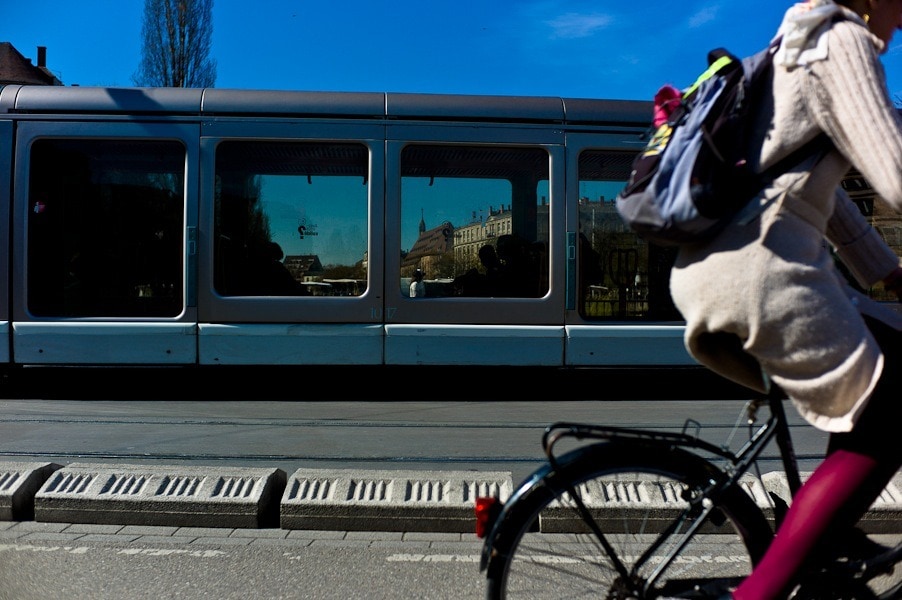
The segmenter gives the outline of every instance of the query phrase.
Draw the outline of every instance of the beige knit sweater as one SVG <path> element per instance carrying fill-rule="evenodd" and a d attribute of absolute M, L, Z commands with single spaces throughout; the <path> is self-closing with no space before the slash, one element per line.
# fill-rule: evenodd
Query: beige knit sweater
<path fill-rule="evenodd" d="M 888 95 L 879 55 L 884 46 L 856 15 L 842 8 L 846 19 L 824 25 L 827 55 L 808 64 L 775 68 L 770 110 L 762 110 L 760 167 L 771 165 L 823 131 L 830 137 L 836 149 L 824 155 L 820 152 L 774 182 L 758 199 L 758 216 L 742 215 L 711 242 L 681 249 L 671 276 L 671 294 L 687 322 L 685 344 L 695 359 L 736 382 L 765 392 L 767 376 L 787 392 L 802 415 L 814 426 L 827 431 L 849 431 L 866 403 L 884 367 L 882 353 L 864 323 L 861 313 L 874 315 L 902 330 L 902 315 L 855 292 L 838 273 L 826 242 L 833 246 L 859 282 L 867 288 L 886 276 L 899 264 L 899 259 L 867 222 L 839 185 L 850 164 L 857 168 L 885 201 L 902 213 L 902 123 Z"/>

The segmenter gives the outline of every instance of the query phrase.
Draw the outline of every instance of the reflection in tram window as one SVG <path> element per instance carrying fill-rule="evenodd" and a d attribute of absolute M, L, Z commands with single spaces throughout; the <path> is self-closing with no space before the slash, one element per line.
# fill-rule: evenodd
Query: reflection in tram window
<path fill-rule="evenodd" d="M 34 316 L 55 317 L 176 317 L 182 312 L 183 298 L 184 167 L 186 150 L 180 142 L 168 141 L 60 139 L 39 139 L 32 144 L 29 185 L 28 219 L 28 309 Z"/>
<path fill-rule="evenodd" d="M 418 268 L 425 273 L 426 299 L 449 296 L 513 297 L 538 298 L 548 293 L 548 253 L 549 209 L 548 184 L 549 156 L 545 150 L 537 148 L 447 145 L 409 145 L 402 151 L 401 219 L 402 232 L 401 289 L 404 295 L 409 294 L 410 277 Z"/>
<path fill-rule="evenodd" d="M 366 146 L 355 143 L 227 141 L 218 145 L 216 156 L 214 287 L 222 296 L 354 296 L 364 294 L 367 285 L 368 153 Z"/>
<path fill-rule="evenodd" d="M 673 306 L 669 291 L 669 273 L 675 257 L 675 250 L 648 244 L 625 227 L 613 204 L 617 194 L 622 190 L 629 175 L 634 154 L 604 150 L 585 150 L 580 154 L 578 171 L 579 185 L 579 238 L 578 249 L 580 314 L 586 318 L 621 320 L 653 320 L 678 321 L 683 319 Z"/>

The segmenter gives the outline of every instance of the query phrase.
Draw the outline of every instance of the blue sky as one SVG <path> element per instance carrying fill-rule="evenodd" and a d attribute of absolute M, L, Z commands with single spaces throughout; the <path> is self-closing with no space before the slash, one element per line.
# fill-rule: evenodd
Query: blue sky
<path fill-rule="evenodd" d="M 213 57 L 217 63 L 216 87 L 302 90 L 446 93 L 649 99 L 664 82 L 685 88 L 703 69 L 707 51 L 721 45 L 740 55 L 750 54 L 769 41 L 790 1 L 711 0 L 622 2 L 567 0 L 394 0 L 390 1 L 216 0 L 213 11 Z M 47 65 L 65 84 L 130 86 L 140 61 L 143 0 L 0 0 L 0 41 L 10 41 L 23 55 L 37 62 L 37 46 L 47 46 Z M 884 57 L 892 97 L 902 99 L 902 33 Z"/>

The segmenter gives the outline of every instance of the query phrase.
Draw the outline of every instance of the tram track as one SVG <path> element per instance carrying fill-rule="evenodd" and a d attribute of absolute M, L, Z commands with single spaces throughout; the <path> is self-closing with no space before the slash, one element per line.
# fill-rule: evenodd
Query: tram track
<path fill-rule="evenodd" d="M 289 474 L 301 468 L 390 470 L 394 469 L 508 471 L 517 482 L 545 461 L 540 442 L 545 427 L 556 419 L 637 427 L 681 429 L 683 416 L 703 409 L 707 421 L 698 432 L 705 439 L 723 441 L 732 435 L 738 444 L 745 433 L 734 425 L 742 402 L 730 401 L 693 402 L 683 401 L 588 402 L 446 401 L 380 402 L 370 401 L 297 401 L 293 402 L 235 401 L 90 400 L 0 399 L 0 459 L 17 461 L 80 462 L 249 466 L 279 468 Z M 810 426 L 798 425 L 800 464 L 819 462 L 824 445 Z M 766 470 L 777 470 L 780 464 L 766 456 L 762 464 Z"/>
<path fill-rule="evenodd" d="M 462 423 L 458 421 L 428 422 L 400 421 L 386 421 L 374 422 L 338 419 L 232 419 L 228 420 L 206 419 L 170 419 L 166 418 L 150 419 L 91 418 L 85 417 L 26 417 L 9 416 L 0 418 L 0 423 L 60 423 L 60 422 L 103 425 L 107 424 L 156 425 L 164 424 L 169 425 L 243 426 L 304 427 L 349 427 L 372 428 L 438 428 L 442 429 L 451 427 L 473 429 L 520 429 L 533 431 L 546 425 L 529 422 L 508 422 Z M 734 426 L 730 423 L 715 423 L 705 425 L 702 429 L 708 431 L 727 430 Z M 647 426 L 640 422 L 617 424 L 623 427 L 642 427 Z M 682 427 L 673 426 L 660 428 L 664 430 L 680 431 Z"/>
<path fill-rule="evenodd" d="M 43 452 L 0 451 L 0 459 L 43 461 L 65 464 L 85 462 L 115 462 L 149 464 L 183 463 L 201 466 L 221 464 L 240 466 L 264 466 L 284 469 L 288 474 L 300 468 L 325 468 L 389 470 L 397 469 L 434 470 L 459 469 L 521 472 L 519 476 L 513 476 L 515 482 L 525 477 L 524 465 L 529 472 L 543 464 L 542 460 L 534 456 L 358 456 L 324 455 L 210 454 L 187 453 Z M 764 457 L 758 463 L 764 473 L 780 470 L 779 458 Z M 819 461 L 820 457 L 811 454 L 797 456 L 801 464 Z"/>
<path fill-rule="evenodd" d="M 0 451 L 0 457 L 17 458 L 25 457 L 52 460 L 61 459 L 69 463 L 66 459 L 89 460 L 97 459 L 108 460 L 169 460 L 186 461 L 271 462 L 294 461 L 317 462 L 381 463 L 392 464 L 443 463 L 449 464 L 466 463 L 534 463 L 537 459 L 532 456 L 506 456 L 502 458 L 482 456 L 374 456 L 367 457 L 332 455 L 274 455 L 238 454 L 224 455 L 218 454 L 148 453 L 121 453 L 99 452 L 94 453 L 72 452 L 30 452 Z"/>

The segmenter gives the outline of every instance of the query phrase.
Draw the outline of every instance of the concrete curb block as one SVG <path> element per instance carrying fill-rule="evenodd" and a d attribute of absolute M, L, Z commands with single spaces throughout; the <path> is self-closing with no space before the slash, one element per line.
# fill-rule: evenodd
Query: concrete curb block
<path fill-rule="evenodd" d="M 515 491 L 510 472 L 345 470 L 299 469 L 289 477 L 281 469 L 75 463 L 65 467 L 52 463 L 0 462 L 0 519 L 93 524 L 296 529 L 350 531 L 384 531 L 473 533 L 475 525 L 474 504 L 478 496 L 498 496 L 503 502 Z M 617 521 L 622 522 L 622 508 L 642 508 L 643 518 L 658 523 L 683 505 L 678 490 L 636 480 L 609 486 L 594 481 L 585 487 L 587 504 L 600 515 L 611 512 L 610 527 L 616 526 L 612 511 L 617 508 Z M 897 474 L 859 524 L 868 533 L 902 533 L 902 474 Z M 784 499 L 790 496 L 784 473 L 770 472 L 757 479 L 747 475 L 740 482 L 745 490 L 770 519 L 776 509 L 771 492 Z M 542 532 L 569 532 L 583 530 L 583 523 L 561 508 L 552 506 L 539 519 Z"/>
<path fill-rule="evenodd" d="M 0 520 L 34 520 L 34 501 L 35 495 L 38 490 L 54 471 L 61 469 L 62 465 L 51 463 L 14 463 L 0 462 Z"/>
<path fill-rule="evenodd" d="M 35 521 L 104 524 L 253 528 L 272 527 L 278 524 L 277 500 L 285 489 L 286 473 L 279 469 L 173 466 L 114 465 L 75 463 L 53 472 L 35 495 Z"/>
<path fill-rule="evenodd" d="M 440 532 L 472 533 L 475 527 L 474 500 L 480 496 L 496 496 L 507 499 L 512 492 L 513 486 L 510 472 L 406 471 L 344 471 L 303 469 L 295 472 L 289 480 L 281 503 L 281 528 L 286 529 Z"/>
<path fill-rule="evenodd" d="M 897 473 L 859 522 L 857 527 L 869 534 L 896 533 L 902 533 L 902 474 Z M 785 475 L 780 472 L 772 472 L 761 475 L 767 492 L 772 492 L 784 500 L 790 498 L 790 491 Z M 773 518 L 774 510 L 774 502 L 768 496 L 763 499 L 753 495 L 758 505 L 762 507 L 769 518 Z M 804 472 L 800 474 L 803 482 L 810 476 L 811 472 Z"/>
<path fill-rule="evenodd" d="M 631 521 L 623 515 L 635 509 L 636 515 L 642 519 L 644 532 L 661 532 L 686 505 L 681 496 L 682 488 L 672 481 L 649 485 L 649 481 L 642 479 L 606 479 L 589 481 L 580 487 L 583 501 L 603 530 L 610 532 L 625 532 Z M 902 476 L 897 474 L 857 526 L 868 534 L 902 534 Z M 784 472 L 771 472 L 762 475 L 761 481 L 750 475 L 744 475 L 739 484 L 773 524 L 777 502 L 790 499 L 789 487 Z M 588 528 L 570 507 L 557 502 L 549 506 L 539 517 L 539 531 L 543 533 L 564 533 L 587 532 Z M 715 530 L 706 524 L 701 531 L 711 533 Z M 806 480 L 810 473 L 801 473 L 802 481 Z M 776 502 L 771 493 L 777 496 Z"/>

